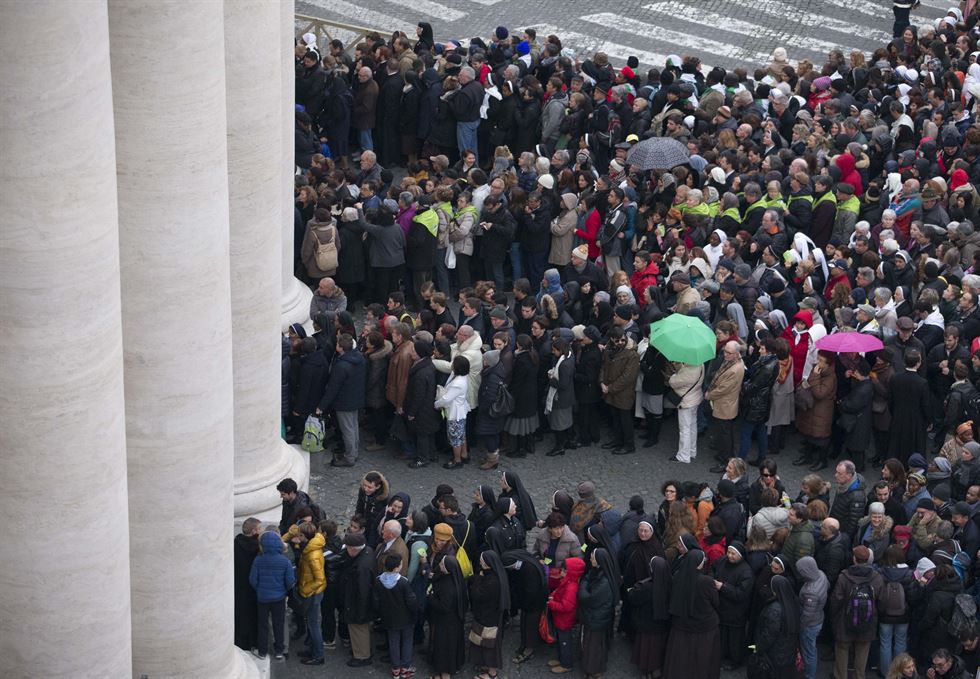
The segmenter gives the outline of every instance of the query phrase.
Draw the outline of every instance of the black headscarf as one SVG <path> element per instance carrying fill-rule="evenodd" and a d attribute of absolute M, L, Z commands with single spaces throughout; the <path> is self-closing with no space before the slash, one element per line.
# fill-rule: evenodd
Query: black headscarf
<path fill-rule="evenodd" d="M 494 491 L 492 487 L 484 484 L 479 486 L 478 491 L 484 503 L 490 507 L 494 507 L 496 500 Z"/>
<path fill-rule="evenodd" d="M 610 555 L 616 553 L 613 543 L 604 526 L 600 524 L 596 524 L 586 528 L 586 542 L 589 543 L 590 539 L 595 545 L 594 551 L 604 550 Z M 619 583 L 621 579 L 619 568 L 614 558 L 612 562 L 615 573 L 615 582 Z"/>
<path fill-rule="evenodd" d="M 672 616 L 687 618 L 693 613 L 698 581 L 700 574 L 700 569 L 706 558 L 705 553 L 698 549 L 689 551 L 680 561 L 679 566 L 674 575 L 671 589 L 669 611 Z"/>
<path fill-rule="evenodd" d="M 547 592 L 547 575 L 543 566 L 538 559 L 524 549 L 513 549 L 504 552 L 501 556 L 501 560 L 506 568 L 510 568 L 519 562 L 522 563 L 521 568 L 531 568 L 538 572 L 544 592 Z"/>
<path fill-rule="evenodd" d="M 510 610 L 510 594 L 508 577 L 502 561 L 499 555 L 495 551 L 487 550 L 480 553 L 480 560 L 487 565 L 488 569 L 493 571 L 500 584 L 499 589 L 499 605 L 502 615 Z"/>
<path fill-rule="evenodd" d="M 670 620 L 669 607 L 671 591 L 671 580 L 670 565 L 663 556 L 656 556 L 649 560 L 648 566 L 650 574 L 653 617 L 656 620 Z"/>
<path fill-rule="evenodd" d="M 503 474 L 503 478 L 509 488 L 510 488 L 518 508 L 518 514 L 526 531 L 535 527 L 537 521 L 537 517 L 534 505 L 521 480 L 514 472 L 506 471 Z"/>
<path fill-rule="evenodd" d="M 440 563 L 445 565 L 446 573 L 437 575 L 436 577 L 447 577 L 452 579 L 454 587 L 456 591 L 457 607 L 457 613 L 460 619 L 465 620 L 466 613 L 468 608 L 468 590 L 458 562 L 455 556 L 445 556 Z"/>
<path fill-rule="evenodd" d="M 619 589 L 621 582 L 618 567 L 610 552 L 604 548 L 599 548 L 594 551 L 595 560 L 598 567 L 611 585 L 615 599 L 618 595 Z"/>
<path fill-rule="evenodd" d="M 660 539 L 657 535 L 653 519 L 644 518 L 637 524 L 646 524 L 650 527 L 652 535 L 647 541 L 641 540 L 637 534 L 635 541 L 631 545 L 632 549 L 639 553 L 642 557 L 644 562 L 648 562 L 654 557 L 658 556 L 663 557 L 665 553 L 664 547 Z"/>
<path fill-rule="evenodd" d="M 494 520 L 505 516 L 510 510 L 511 503 L 515 501 L 511 498 L 502 496 L 503 497 L 498 498 L 494 504 Z"/>
<path fill-rule="evenodd" d="M 565 490 L 558 490 L 553 493 L 552 502 L 554 510 L 563 515 L 567 524 L 570 519 L 574 503 L 573 499 Z"/>
<path fill-rule="evenodd" d="M 774 575 L 771 581 L 770 586 L 775 598 L 781 603 L 783 614 L 783 623 L 782 630 L 791 635 L 799 635 L 801 615 L 799 600 L 789 580 L 781 575 Z"/>
<path fill-rule="evenodd" d="M 501 533 L 500 529 L 495 527 L 491 527 L 486 530 L 484 541 L 486 547 L 500 555 L 506 551 L 506 542 Z"/>

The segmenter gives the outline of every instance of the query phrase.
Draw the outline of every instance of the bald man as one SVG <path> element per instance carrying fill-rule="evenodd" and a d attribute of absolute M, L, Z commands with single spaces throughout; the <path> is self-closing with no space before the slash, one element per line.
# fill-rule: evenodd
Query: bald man
<path fill-rule="evenodd" d="M 409 560 L 409 554 L 407 546 L 402 537 L 403 525 L 397 520 L 388 520 L 382 525 L 381 536 L 382 540 L 375 549 L 375 553 L 377 562 L 377 572 L 384 573 L 384 562 L 386 557 L 390 554 L 397 554 L 402 557 L 402 564 L 408 564 Z"/>
<path fill-rule="evenodd" d="M 741 357 L 740 346 L 736 341 L 728 341 L 723 348 L 723 360 L 713 378 L 704 398 L 710 403 L 714 433 L 715 458 L 719 463 L 711 468 L 712 473 L 724 473 L 727 460 L 735 455 L 738 449 L 738 428 L 736 424 L 739 412 L 739 398 L 744 377 L 745 367 Z"/>
<path fill-rule="evenodd" d="M 849 536 L 840 532 L 840 524 L 838 520 L 833 518 L 825 518 L 820 525 L 820 536 L 816 544 L 816 552 L 815 557 L 820 570 L 824 572 L 830 583 L 831 592 L 841 572 L 852 564 L 852 557 Z"/>

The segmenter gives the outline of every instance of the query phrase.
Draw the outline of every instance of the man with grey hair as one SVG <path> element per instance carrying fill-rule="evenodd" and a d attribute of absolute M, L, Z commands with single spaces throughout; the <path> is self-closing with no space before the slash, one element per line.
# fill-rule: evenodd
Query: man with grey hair
<path fill-rule="evenodd" d="M 386 557 L 392 554 L 396 554 L 402 558 L 402 564 L 408 564 L 409 556 L 407 546 L 402 537 L 403 526 L 400 521 L 393 519 L 387 521 L 382 525 L 381 540 L 375 549 L 375 555 L 377 564 L 378 572 L 384 572 L 384 564 Z"/>
<path fill-rule="evenodd" d="M 373 75 L 372 69 L 365 66 L 357 70 L 357 83 L 354 89 L 354 97 L 351 115 L 351 122 L 358 132 L 359 144 L 362 151 L 372 151 L 374 147 L 372 132 L 376 122 L 377 101 L 379 94 L 379 86 Z"/>
<path fill-rule="evenodd" d="M 841 532 L 853 538 L 860 520 L 864 515 L 866 503 L 866 497 L 864 479 L 857 471 L 854 463 L 850 460 L 841 460 L 836 467 L 834 477 L 837 487 L 830 511 L 829 516 L 839 521 Z"/>
<path fill-rule="evenodd" d="M 741 356 L 739 344 L 734 341 L 728 341 L 723 348 L 723 360 L 714 375 L 705 396 L 710 405 L 714 430 L 715 458 L 719 463 L 711 468 L 712 473 L 724 473 L 727 460 L 735 455 L 738 449 L 738 430 L 736 426 L 739 412 L 739 399 L 745 372 L 745 367 Z"/>
<path fill-rule="evenodd" d="M 875 287 L 875 276 L 872 268 L 864 266 L 857 267 L 857 269 L 855 276 L 856 287 L 863 288 L 866 294 L 866 298 L 870 299 L 874 293 Z"/>
<path fill-rule="evenodd" d="M 465 66 L 460 69 L 458 79 L 461 87 L 444 94 L 441 97 L 447 101 L 449 109 L 456 121 L 456 129 L 458 150 L 461 155 L 468 150 L 478 155 L 478 145 L 477 132 L 480 122 L 480 111 L 485 94 L 483 87 L 477 79 L 473 67 Z"/>

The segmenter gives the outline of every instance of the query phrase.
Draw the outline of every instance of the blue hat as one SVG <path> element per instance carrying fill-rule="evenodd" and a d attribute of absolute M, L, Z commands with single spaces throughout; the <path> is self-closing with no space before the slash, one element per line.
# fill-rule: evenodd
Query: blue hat
<path fill-rule="evenodd" d="M 498 40 L 505 40 L 509 34 L 508 29 L 504 26 L 498 26 L 495 30 L 495 35 Z"/>
<path fill-rule="evenodd" d="M 517 51 L 519 55 L 527 55 L 530 51 L 530 44 L 526 41 L 521 41 L 517 46 Z"/>

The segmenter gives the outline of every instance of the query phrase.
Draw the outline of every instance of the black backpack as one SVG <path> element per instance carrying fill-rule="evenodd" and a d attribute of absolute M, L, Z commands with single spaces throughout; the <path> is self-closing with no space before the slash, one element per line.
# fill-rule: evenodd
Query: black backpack
<path fill-rule="evenodd" d="M 856 636 L 875 635 L 877 628 L 875 594 L 870 582 L 866 581 L 852 585 L 845 604 L 845 611 L 844 626 L 849 634 Z"/>
<path fill-rule="evenodd" d="M 959 402 L 959 422 L 972 421 L 976 423 L 980 423 L 980 392 L 972 385 L 966 384 L 964 388 L 959 388 L 951 392 L 944 405 L 947 411 L 950 409 L 950 402 L 954 395 L 958 396 Z"/>
<path fill-rule="evenodd" d="M 882 600 L 882 614 L 891 617 L 899 617 L 905 615 L 907 608 L 905 590 L 901 582 L 895 581 L 890 581 L 885 584 Z"/>

